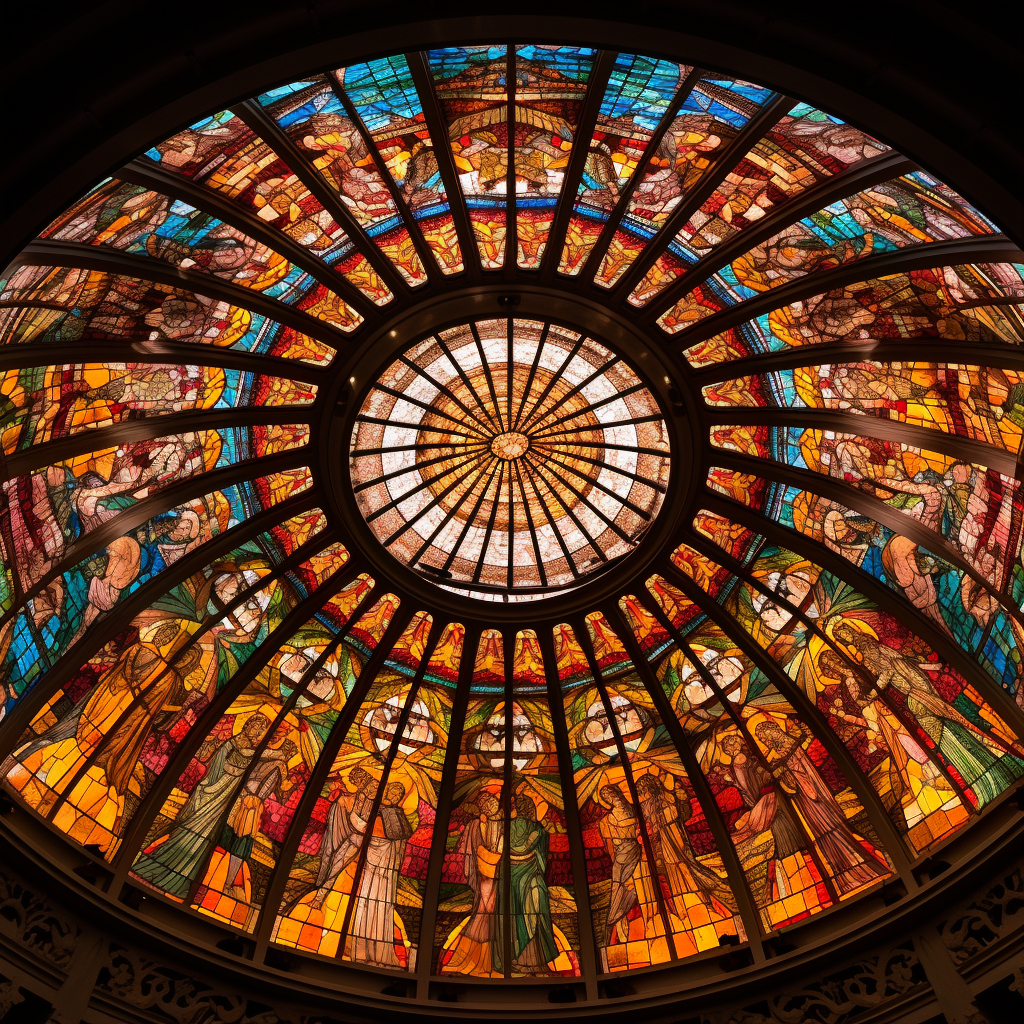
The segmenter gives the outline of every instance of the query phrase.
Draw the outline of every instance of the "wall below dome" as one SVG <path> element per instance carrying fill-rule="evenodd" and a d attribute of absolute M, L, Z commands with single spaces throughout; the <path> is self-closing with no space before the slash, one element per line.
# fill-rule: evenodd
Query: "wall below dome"
<path fill-rule="evenodd" d="M 360 1021 L 459 1018 L 499 1020 L 591 1019 L 597 1016 L 679 1024 L 897 1024 L 1010 1024 L 1024 1013 L 1024 815 L 1020 800 L 1003 804 L 973 840 L 977 855 L 955 867 L 938 860 L 922 866 L 934 874 L 914 901 L 896 899 L 887 914 L 852 931 L 838 945 L 824 934 L 816 948 L 788 948 L 778 939 L 768 963 L 735 967 L 726 946 L 718 963 L 718 979 L 691 990 L 644 995 L 644 975 L 607 983 L 596 1002 L 572 1001 L 571 989 L 548 986 L 517 991 L 514 1004 L 477 1001 L 465 986 L 432 992 L 428 1003 L 413 1002 L 414 991 L 383 976 L 361 995 L 335 995 L 282 960 L 272 972 L 235 954 L 229 938 L 217 948 L 189 949 L 187 937 L 157 939 L 152 908 L 114 905 L 100 891 L 104 880 L 81 866 L 57 882 L 39 849 L 10 831 L 10 807 L 0 828 L 0 1024 L 110 1024 L 129 1021 L 162 1024 L 338 1024 Z"/>

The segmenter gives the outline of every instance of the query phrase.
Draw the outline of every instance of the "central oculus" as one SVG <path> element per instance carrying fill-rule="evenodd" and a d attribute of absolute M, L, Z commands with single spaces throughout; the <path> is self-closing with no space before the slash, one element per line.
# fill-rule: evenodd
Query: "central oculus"
<path fill-rule="evenodd" d="M 572 589 L 631 551 L 657 515 L 667 490 L 670 468 L 668 432 L 658 401 L 627 363 L 598 341 L 570 328 L 538 320 L 504 317 L 469 321 L 444 329 L 412 346 L 381 373 L 360 407 L 351 438 L 350 474 L 359 510 L 378 541 L 400 562 L 443 588 L 480 599 L 513 601 L 537 599 Z"/>
<path fill-rule="evenodd" d="M 490 445 L 492 453 L 498 457 L 507 460 L 517 459 L 526 453 L 530 446 L 530 441 L 527 435 L 518 431 L 508 431 L 493 438 Z"/>

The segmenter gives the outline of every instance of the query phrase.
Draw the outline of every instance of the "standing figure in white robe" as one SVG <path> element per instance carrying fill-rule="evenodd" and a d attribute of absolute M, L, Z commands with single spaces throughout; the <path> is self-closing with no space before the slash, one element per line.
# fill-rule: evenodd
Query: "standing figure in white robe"
<path fill-rule="evenodd" d="M 386 786 L 380 810 L 368 841 L 365 861 L 359 881 L 348 937 L 346 955 L 354 961 L 384 967 L 401 967 L 395 944 L 395 910 L 400 872 L 404 859 L 407 842 L 414 830 L 401 804 L 406 792 L 401 783 L 393 782 Z"/>

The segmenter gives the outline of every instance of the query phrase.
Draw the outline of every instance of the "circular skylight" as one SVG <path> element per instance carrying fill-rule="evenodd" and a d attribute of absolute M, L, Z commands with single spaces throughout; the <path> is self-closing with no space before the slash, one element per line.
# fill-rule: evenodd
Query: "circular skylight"
<path fill-rule="evenodd" d="M 480 597 L 513 601 L 547 596 L 576 586 L 630 552 L 655 518 L 666 492 L 670 467 L 668 433 L 657 402 L 632 369 L 603 345 L 575 330 L 519 317 L 476 320 L 443 330 L 412 347 L 382 373 L 362 404 L 351 440 L 351 475 L 360 510 L 381 544 L 403 563 L 449 589 Z"/>

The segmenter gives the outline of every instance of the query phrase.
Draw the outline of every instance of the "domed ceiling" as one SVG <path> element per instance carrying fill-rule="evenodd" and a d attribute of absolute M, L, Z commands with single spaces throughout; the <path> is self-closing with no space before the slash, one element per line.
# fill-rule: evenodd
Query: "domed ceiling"
<path fill-rule="evenodd" d="M 114 880 L 251 939 L 259 957 L 273 949 L 421 979 L 584 978 L 684 963 L 806 923 L 911 874 L 1024 778 L 1020 449 L 1024 427 L 1024 256 L 966 199 L 878 139 L 801 100 L 717 71 L 632 53 L 527 44 L 452 47 L 328 69 L 212 113 L 139 155 L 53 220 L 0 279 L 3 480 L 0 599 L 2 785 L 19 804 L 109 868 Z"/>

